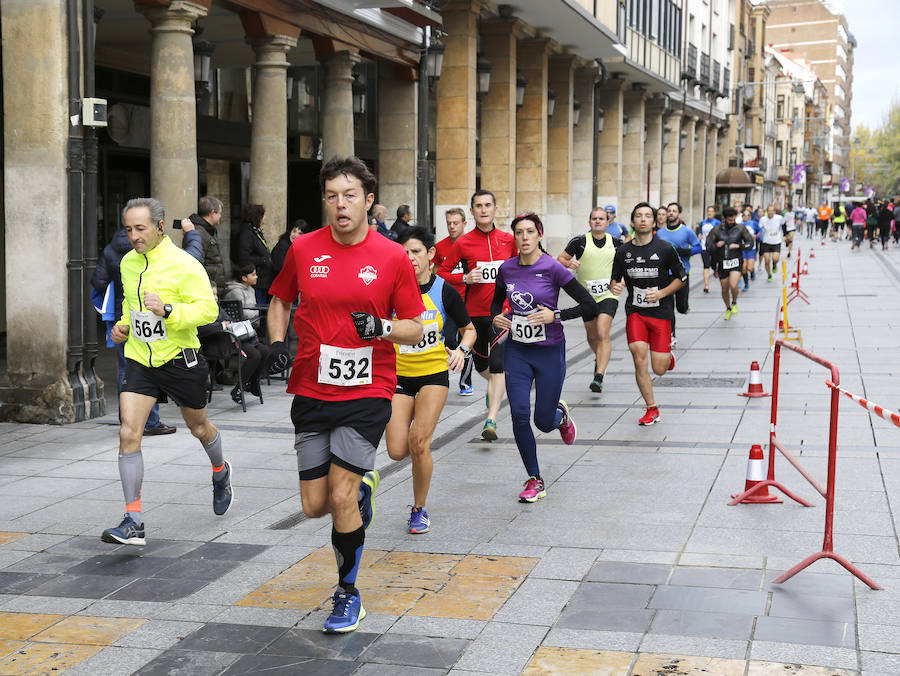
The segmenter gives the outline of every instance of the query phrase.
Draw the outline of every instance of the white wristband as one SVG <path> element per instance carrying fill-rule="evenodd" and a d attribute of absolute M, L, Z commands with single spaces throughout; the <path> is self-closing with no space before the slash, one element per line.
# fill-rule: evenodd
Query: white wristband
<path fill-rule="evenodd" d="M 381 337 L 385 337 L 389 336 L 392 332 L 393 328 L 392 326 L 392 322 L 388 320 L 382 320 L 382 332 Z"/>

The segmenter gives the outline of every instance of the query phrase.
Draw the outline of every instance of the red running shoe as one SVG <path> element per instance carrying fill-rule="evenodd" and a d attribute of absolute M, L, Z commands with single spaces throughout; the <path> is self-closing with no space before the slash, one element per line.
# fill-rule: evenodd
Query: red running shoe
<path fill-rule="evenodd" d="M 674 354 L 670 354 L 670 362 L 668 367 L 668 371 L 670 371 L 674 370 L 675 366 L 675 359 Z"/>
<path fill-rule="evenodd" d="M 638 424 L 642 426 L 649 426 L 661 420 L 658 407 L 654 405 L 646 408 L 644 416 L 639 419 Z"/>

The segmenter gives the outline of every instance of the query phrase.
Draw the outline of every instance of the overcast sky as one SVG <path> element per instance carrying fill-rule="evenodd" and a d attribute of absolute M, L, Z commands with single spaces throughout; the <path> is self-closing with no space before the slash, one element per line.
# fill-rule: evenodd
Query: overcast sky
<path fill-rule="evenodd" d="M 844 3 L 845 14 L 850 32 L 855 36 L 858 46 L 854 53 L 851 123 L 853 127 L 864 124 L 872 128 L 879 126 L 893 99 L 898 96 L 900 79 L 898 71 L 898 24 L 896 17 L 900 3 L 896 0 L 852 0 Z"/>

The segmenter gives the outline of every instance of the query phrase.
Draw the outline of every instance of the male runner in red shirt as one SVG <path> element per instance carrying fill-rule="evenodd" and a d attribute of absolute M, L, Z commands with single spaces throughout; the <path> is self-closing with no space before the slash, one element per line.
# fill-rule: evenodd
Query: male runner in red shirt
<path fill-rule="evenodd" d="M 291 360 L 284 341 L 292 303 L 300 297 L 293 321 L 299 344 L 287 388 L 294 396 L 292 411 L 303 511 L 311 518 L 332 514 L 332 541 L 337 561 L 339 588 L 333 595 L 333 611 L 324 624 L 324 632 L 353 632 L 365 614 L 355 582 L 364 544 L 364 533 L 374 515 L 373 495 L 380 479 L 374 468 L 376 450 L 391 414 L 391 401 L 396 385 L 395 352 L 392 343 L 414 345 L 423 337 L 421 314 L 425 309 L 413 269 L 403 247 L 368 229 L 367 213 L 374 200 L 375 178 L 360 159 L 334 157 L 321 168 L 320 181 L 330 226 L 296 238 L 287 254 L 282 270 L 272 285 L 268 322 L 270 340 L 270 371 L 281 372 Z"/>
<path fill-rule="evenodd" d="M 435 243 L 435 255 L 433 261 L 433 270 L 437 272 L 444 260 L 450 255 L 453 245 L 465 232 L 466 220 L 465 212 L 459 206 L 446 210 L 445 216 L 448 233 L 447 237 Z M 454 269 L 444 278 L 459 294 L 461 298 L 465 299 L 466 287 L 463 277 L 467 271 L 462 261 L 459 261 Z M 473 395 L 472 380 L 472 356 L 468 355 L 465 359 L 459 378 L 459 393 L 463 396 L 469 396 Z M 445 318 L 444 331 L 444 341 L 449 349 L 455 349 L 459 344 L 458 329 L 449 316 Z"/>
<path fill-rule="evenodd" d="M 517 254 L 513 235 L 495 228 L 494 222 L 497 206 L 493 193 L 486 190 L 477 190 L 470 199 L 470 209 L 477 227 L 458 239 L 438 270 L 439 276 L 449 280 L 457 265 L 462 262 L 466 271 L 462 280 L 467 286 L 465 297 L 467 310 L 476 329 L 477 336 L 473 351 L 474 368 L 488 381 L 488 414 L 481 436 L 488 441 L 497 440 L 496 419 L 505 389 L 505 382 L 502 363 L 502 344 L 491 347 L 493 331 L 490 310 L 497 274 L 500 266 L 504 261 Z"/>

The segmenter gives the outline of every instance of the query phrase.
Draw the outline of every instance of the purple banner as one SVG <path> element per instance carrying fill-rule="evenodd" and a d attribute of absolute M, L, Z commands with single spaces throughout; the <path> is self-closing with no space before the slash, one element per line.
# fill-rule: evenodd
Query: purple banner
<path fill-rule="evenodd" d="M 849 178 L 842 178 L 840 184 L 840 191 L 843 193 L 850 193 L 850 188 L 851 182 Z"/>
<path fill-rule="evenodd" d="M 793 183 L 796 185 L 801 185 L 806 183 L 807 171 L 807 166 L 804 164 L 795 164 L 793 174 Z"/>
<path fill-rule="evenodd" d="M 867 186 L 865 190 L 865 194 L 867 199 L 872 199 L 875 195 L 875 190 L 873 186 Z"/>

